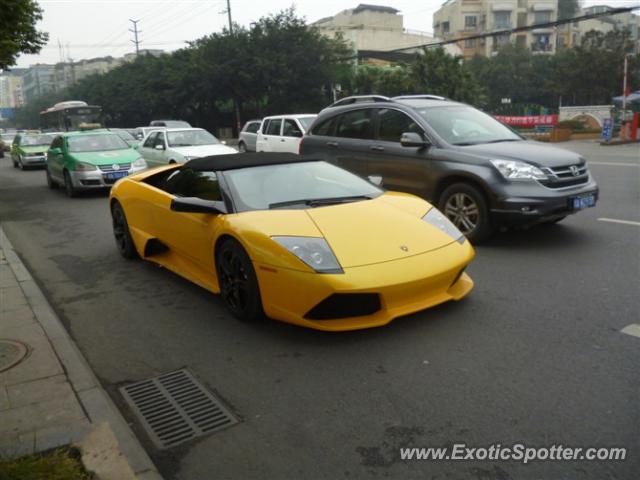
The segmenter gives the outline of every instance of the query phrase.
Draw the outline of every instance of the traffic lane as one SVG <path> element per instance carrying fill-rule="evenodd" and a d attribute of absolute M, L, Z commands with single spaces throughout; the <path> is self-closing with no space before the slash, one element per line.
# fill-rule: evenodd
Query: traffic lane
<path fill-rule="evenodd" d="M 321 334 L 273 322 L 250 326 L 236 322 L 225 313 L 216 297 L 151 264 L 121 260 L 113 248 L 105 197 L 69 199 L 36 185 L 1 190 L 3 222 L 8 202 L 18 207 L 10 209 L 9 236 L 27 257 L 94 368 L 117 400 L 116 385 L 187 365 L 223 396 L 244 419 L 243 424 L 168 454 L 154 455 L 166 472 L 179 472 L 180 478 L 200 478 L 215 471 L 229 477 L 276 478 L 307 473 L 309 478 L 382 475 L 422 476 L 425 471 L 464 474 L 488 464 L 402 464 L 393 459 L 394 447 L 405 443 L 430 446 L 456 440 L 474 443 L 525 441 L 542 444 L 550 439 L 574 443 L 611 442 L 633 446 L 628 419 L 635 411 L 629 401 L 637 401 L 637 383 L 629 367 L 637 340 L 623 335 L 603 319 L 637 315 L 637 305 L 617 296 L 631 284 L 618 279 L 606 284 L 612 289 L 597 309 L 570 269 L 561 271 L 555 285 L 569 285 L 566 294 L 577 306 L 558 310 L 552 289 L 536 298 L 544 272 L 520 279 L 521 272 L 560 258 L 577 265 L 585 254 L 599 258 L 603 243 L 614 237 L 612 230 L 586 222 L 587 212 L 566 220 L 567 225 L 502 235 L 480 249 L 471 270 L 477 287 L 468 300 L 397 320 L 387 328 L 336 335 Z M 568 471 L 585 466 L 539 464 L 532 472 Z M 584 281 L 602 288 L 603 274 L 586 270 Z M 609 475 L 619 464 L 589 466 L 594 475 Z M 616 256 L 635 241 L 625 229 Z M 633 262 L 615 266 L 622 280 L 633 268 Z M 73 205 L 68 217 L 46 218 Z M 498 467 L 512 474 L 521 470 L 510 463 Z"/>
<path fill-rule="evenodd" d="M 640 144 L 630 144 L 611 146 L 604 146 L 600 145 L 599 141 L 594 140 L 590 141 L 570 141 L 553 144 L 554 147 L 566 149 L 580 154 L 586 159 L 588 163 L 592 162 L 603 163 L 630 163 L 640 165 Z"/>

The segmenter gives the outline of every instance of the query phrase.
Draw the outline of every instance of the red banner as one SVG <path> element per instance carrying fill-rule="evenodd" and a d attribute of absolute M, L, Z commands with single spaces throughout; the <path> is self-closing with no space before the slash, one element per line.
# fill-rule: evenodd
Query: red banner
<path fill-rule="evenodd" d="M 532 128 L 538 125 L 547 126 L 555 126 L 558 122 L 558 115 L 542 115 L 520 116 L 510 116 L 496 115 L 495 118 L 501 122 L 511 126 L 526 128 Z"/>

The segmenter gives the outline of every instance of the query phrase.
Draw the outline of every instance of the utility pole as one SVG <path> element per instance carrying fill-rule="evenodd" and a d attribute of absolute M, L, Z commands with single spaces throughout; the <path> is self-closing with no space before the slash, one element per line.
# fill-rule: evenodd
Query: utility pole
<path fill-rule="evenodd" d="M 128 30 L 134 34 L 134 40 L 130 40 L 131 42 L 135 44 L 136 54 L 137 57 L 139 54 L 139 44 L 141 43 L 138 37 L 139 31 L 137 27 L 137 25 L 140 20 L 136 20 L 130 19 L 129 20 L 133 25 L 133 29 Z"/>
<path fill-rule="evenodd" d="M 242 127 L 241 120 L 239 104 L 237 98 L 234 98 L 234 103 L 236 120 L 236 124 L 238 135 Z M 233 36 L 233 27 L 231 11 L 231 7 L 230 0 L 226 0 L 227 6 L 226 11 L 228 18 L 229 34 Z"/>

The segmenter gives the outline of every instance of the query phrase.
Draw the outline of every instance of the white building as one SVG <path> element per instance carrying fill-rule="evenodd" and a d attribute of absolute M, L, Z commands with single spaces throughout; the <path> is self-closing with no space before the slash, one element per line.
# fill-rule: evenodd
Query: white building
<path fill-rule="evenodd" d="M 411 31 L 404 29 L 402 16 L 397 9 L 391 7 L 361 4 L 354 8 L 345 10 L 333 16 L 321 19 L 312 24 L 324 35 L 333 38 L 341 35 L 353 48 L 358 53 L 358 57 L 365 60 L 381 60 L 393 61 L 393 55 L 397 49 L 402 49 L 403 54 L 420 52 L 423 45 L 440 41 L 424 32 Z M 461 50 L 455 45 L 449 45 L 444 48 L 451 54 L 460 56 Z"/>
<path fill-rule="evenodd" d="M 611 31 L 617 30 L 628 29 L 631 41 L 635 44 L 636 53 L 640 53 L 640 16 L 629 12 L 608 16 L 604 16 L 584 21 L 577 24 L 581 38 L 590 31 L 595 30 L 605 34 Z M 582 10 L 582 15 L 609 12 L 614 8 L 606 5 L 596 5 Z"/>
<path fill-rule="evenodd" d="M 558 13 L 558 0 L 447 0 L 433 16 L 434 35 L 447 39 L 469 37 L 480 34 L 556 21 Z M 469 58 L 476 54 L 488 56 L 494 54 L 503 45 L 510 42 L 531 48 L 534 52 L 545 53 L 555 53 L 556 45 L 556 30 L 552 27 L 540 28 L 509 35 L 489 37 L 477 39 L 469 38 L 458 42 L 465 58 Z"/>
<path fill-rule="evenodd" d="M 23 105 L 22 82 L 22 77 L 23 69 L 13 69 L 13 70 L 1 73 L 0 76 L 0 109 L 13 109 L 21 107 Z"/>

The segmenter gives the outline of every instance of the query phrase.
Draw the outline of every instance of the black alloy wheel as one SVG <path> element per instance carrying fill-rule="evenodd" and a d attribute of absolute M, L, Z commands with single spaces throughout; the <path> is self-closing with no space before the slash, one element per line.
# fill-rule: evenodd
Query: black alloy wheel
<path fill-rule="evenodd" d="M 114 202 L 112 209 L 112 221 L 113 231 L 117 247 L 120 253 L 124 258 L 133 259 L 137 257 L 138 255 L 129 230 L 128 225 L 124 211 L 121 205 L 117 202 Z"/>
<path fill-rule="evenodd" d="M 264 316 L 258 282 L 251 260 L 241 245 L 236 240 L 228 239 L 219 246 L 216 255 L 216 266 L 221 295 L 227 309 L 234 317 L 247 322 L 261 320 Z"/>

